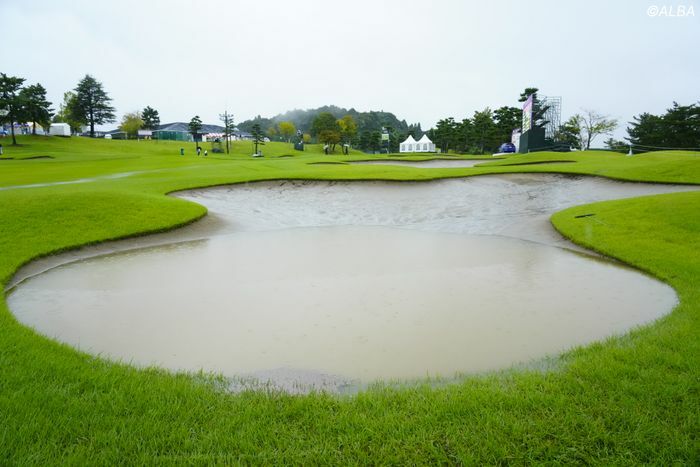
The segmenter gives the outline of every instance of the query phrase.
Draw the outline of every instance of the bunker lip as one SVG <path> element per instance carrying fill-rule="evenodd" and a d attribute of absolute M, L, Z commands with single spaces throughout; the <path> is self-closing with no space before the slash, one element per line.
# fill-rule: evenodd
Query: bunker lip
<path fill-rule="evenodd" d="M 389 165 L 410 167 L 417 168 L 470 168 L 481 163 L 490 162 L 492 159 L 432 159 L 420 161 L 384 159 L 380 160 L 365 160 L 347 161 L 348 164 L 357 165 Z"/>
<path fill-rule="evenodd" d="M 688 190 L 693 188 L 664 185 L 632 184 L 580 177 L 537 175 L 503 175 L 413 183 L 409 182 L 336 182 L 278 181 L 190 190 L 176 195 L 206 205 L 211 213 L 200 221 L 172 232 L 102 244 L 35 261 L 21 270 L 26 278 L 62 264 L 111 253 L 215 237 L 234 232 L 263 232 L 296 227 L 363 225 L 369 226 L 386 225 L 414 230 L 508 236 L 556 247 L 571 248 L 571 244 L 554 231 L 548 221 L 549 215 L 568 206 L 605 199 Z M 321 390 L 332 392 L 352 392 L 359 387 L 357 382 L 328 373 L 282 368 L 244 374 L 232 381 L 231 390 L 268 389 L 298 392 Z M 329 189 L 342 189 L 349 195 L 360 185 L 364 188 L 372 187 L 367 198 L 348 197 L 348 201 L 364 206 L 368 200 L 373 202 L 369 206 L 384 209 L 384 217 L 367 217 L 365 211 L 335 218 L 328 217 L 328 210 L 312 211 L 308 218 L 300 218 L 295 211 L 288 212 L 289 205 L 276 204 L 290 195 L 289 191 L 311 193 L 314 208 L 322 206 Z M 515 208 L 493 213 L 493 204 L 490 210 L 473 212 L 471 218 L 459 209 L 445 212 L 446 205 L 479 192 L 488 193 L 492 198 L 495 189 L 507 184 L 512 191 L 502 196 L 496 206 Z M 424 215 L 417 219 L 408 213 L 385 211 L 399 199 L 419 187 L 419 193 L 408 203 L 425 202 L 415 207 Z M 230 210 L 224 193 L 232 190 L 243 192 L 254 209 L 248 216 Z M 557 194 L 562 187 L 575 194 L 557 204 L 537 203 L 547 192 Z M 256 196 L 272 197 L 272 208 L 255 204 Z M 13 287 L 23 278 L 19 271 L 11 283 Z M 334 207 L 341 212 L 345 211 L 343 203 Z M 429 199 L 430 187 L 438 190 Z M 502 222 L 508 220 L 529 220 L 529 222 Z M 463 230 L 450 230 L 454 223 Z M 477 219 L 476 223 L 462 222 L 466 219 Z M 581 192 L 596 196 L 581 197 Z M 436 207 L 430 199 L 440 201 Z"/>
<path fill-rule="evenodd" d="M 544 161 L 520 162 L 511 163 L 507 163 L 499 164 L 499 166 L 517 166 L 540 165 L 554 164 L 569 163 L 576 163 L 576 160 L 548 160 Z"/>

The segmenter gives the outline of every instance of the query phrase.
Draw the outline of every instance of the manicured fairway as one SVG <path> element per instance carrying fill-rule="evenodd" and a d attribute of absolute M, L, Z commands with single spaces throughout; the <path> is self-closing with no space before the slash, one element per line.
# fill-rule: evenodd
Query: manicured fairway
<path fill-rule="evenodd" d="M 378 386 L 352 397 L 317 394 L 306 396 L 258 393 L 228 394 L 217 376 L 172 374 L 156 369 L 142 370 L 90 356 L 45 338 L 18 324 L 0 300 L 0 463 L 20 464 L 205 463 L 254 463 L 339 464 L 508 463 L 695 464 L 700 457 L 700 197 L 699 191 L 600 203 L 568 209 L 553 216 L 554 227 L 575 241 L 644 270 L 674 286 L 682 302 L 675 311 L 655 324 L 615 339 L 569 352 L 543 368 L 474 376 L 449 384 L 428 382 L 405 388 Z M 168 229 L 205 216 L 202 206 L 164 196 L 168 192 L 193 187 L 268 179 L 344 179 L 427 180 L 438 178 L 513 172 L 555 172 L 603 176 L 618 179 L 700 184 L 700 155 L 680 152 L 662 152 L 631 157 L 603 152 L 514 156 L 474 168 L 426 169 L 378 165 L 312 164 L 316 162 L 359 160 L 377 157 L 361 154 L 324 156 L 316 146 L 301 154 L 282 143 L 265 145 L 265 158 L 251 159 L 250 143 L 236 143 L 234 155 L 193 156 L 194 144 L 184 145 L 188 154 L 179 157 L 180 143 L 22 137 L 20 148 L 5 147 L 5 156 L 16 159 L 0 161 L 0 278 L 5 285 L 18 267 L 36 257 L 85 244 Z M 528 162 L 575 160 L 530 166 Z M 48 158 L 17 160 L 36 156 L 52 156 Z"/>

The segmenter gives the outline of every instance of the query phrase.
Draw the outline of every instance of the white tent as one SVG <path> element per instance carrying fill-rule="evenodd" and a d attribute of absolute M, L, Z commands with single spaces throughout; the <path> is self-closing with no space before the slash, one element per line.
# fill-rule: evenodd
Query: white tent
<path fill-rule="evenodd" d="M 413 135 L 409 135 L 407 139 L 403 142 L 400 145 L 400 151 L 401 153 L 408 152 L 414 152 L 416 144 L 417 143 L 412 136 Z"/>
<path fill-rule="evenodd" d="M 49 130 L 49 134 L 53 136 L 71 136 L 71 130 L 69 124 L 65 123 L 51 123 Z"/>
<path fill-rule="evenodd" d="M 400 153 L 409 152 L 435 152 L 435 145 L 427 136 L 425 133 L 419 141 L 415 141 L 413 137 L 410 134 L 405 141 L 400 144 Z"/>
<path fill-rule="evenodd" d="M 435 145 L 428 137 L 425 133 L 417 143 L 418 148 L 416 152 L 436 152 Z"/>

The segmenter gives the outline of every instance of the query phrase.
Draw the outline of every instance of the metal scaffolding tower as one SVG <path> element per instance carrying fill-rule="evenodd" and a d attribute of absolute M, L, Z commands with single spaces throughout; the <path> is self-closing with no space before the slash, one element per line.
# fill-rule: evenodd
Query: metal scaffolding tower
<path fill-rule="evenodd" d="M 559 130 L 561 123 L 561 112 L 562 98 L 559 96 L 539 96 L 539 104 L 540 108 L 546 109 L 543 115 L 545 132 L 545 138 L 552 140 Z"/>

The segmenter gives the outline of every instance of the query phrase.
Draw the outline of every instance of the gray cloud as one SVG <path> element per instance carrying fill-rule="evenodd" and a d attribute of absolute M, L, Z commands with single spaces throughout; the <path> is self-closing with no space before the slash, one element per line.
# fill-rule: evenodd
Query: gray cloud
<path fill-rule="evenodd" d="M 117 2 L 51 1 L 1 2 L 0 11 L 3 27 L 2 71 L 44 84 L 56 105 L 86 72 L 98 77 L 113 98 L 119 115 L 149 105 L 159 110 L 163 121 L 187 120 L 197 113 L 207 122 L 216 122 L 221 111 L 230 109 L 238 121 L 260 114 L 269 116 L 290 109 L 332 104 L 366 110 L 387 110 L 427 128 L 446 115 L 461 119 L 487 106 L 515 105 L 520 90 L 536 84 L 544 95 L 562 95 L 564 118 L 587 106 L 625 121 L 644 111 L 661 112 L 675 100 L 684 103 L 697 102 L 700 71 L 696 48 L 700 41 L 700 9 L 695 17 L 648 17 L 647 9 L 659 1 L 482 1 L 355 1 L 349 2 L 302 0 L 294 2 L 252 1 L 121 1 Z M 693 1 L 682 1 L 674 5 L 696 6 Z"/>

